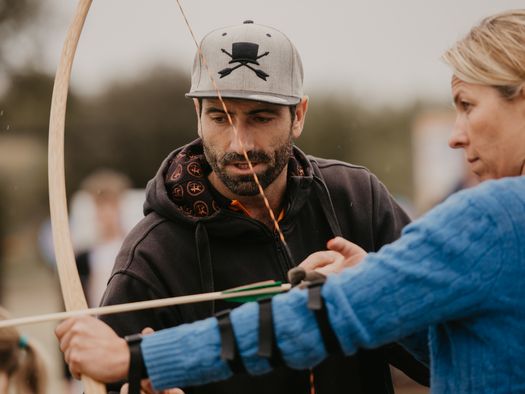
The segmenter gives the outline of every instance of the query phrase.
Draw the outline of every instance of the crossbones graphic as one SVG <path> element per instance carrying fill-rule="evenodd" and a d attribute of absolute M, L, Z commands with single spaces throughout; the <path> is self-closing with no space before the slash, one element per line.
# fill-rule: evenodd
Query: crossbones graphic
<path fill-rule="evenodd" d="M 232 44 L 232 53 L 229 53 L 226 49 L 221 49 L 222 52 L 228 55 L 231 59 L 228 64 L 238 63 L 236 66 L 222 69 L 218 72 L 221 78 L 225 77 L 235 70 L 243 66 L 248 68 L 254 72 L 258 77 L 266 81 L 269 76 L 270 75 L 260 69 L 256 69 L 250 65 L 253 64 L 259 66 L 257 60 L 269 54 L 268 50 L 259 56 L 258 53 L 259 45 L 254 43 L 246 42 L 238 42 Z"/>

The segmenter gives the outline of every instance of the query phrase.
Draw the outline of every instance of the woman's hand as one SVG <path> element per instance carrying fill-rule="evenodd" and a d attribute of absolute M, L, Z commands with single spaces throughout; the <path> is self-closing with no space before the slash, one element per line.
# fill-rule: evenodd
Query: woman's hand
<path fill-rule="evenodd" d="M 303 268 L 306 272 L 316 271 L 326 275 L 342 272 L 343 269 L 357 265 L 367 254 L 361 247 L 341 237 L 337 237 L 328 241 L 327 246 L 329 250 L 316 252 L 307 257 L 299 266 Z"/>

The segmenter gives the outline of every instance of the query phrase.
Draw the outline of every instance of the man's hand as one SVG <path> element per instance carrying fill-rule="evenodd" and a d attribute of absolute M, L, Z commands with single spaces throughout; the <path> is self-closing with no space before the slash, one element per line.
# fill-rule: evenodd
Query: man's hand
<path fill-rule="evenodd" d="M 72 375 L 78 379 L 82 375 L 86 375 L 98 381 L 107 383 L 116 381 L 126 378 L 129 370 L 130 354 L 126 341 L 118 336 L 107 324 L 91 316 L 82 316 L 65 320 L 57 326 L 55 333 L 60 343 L 60 347 L 70 368 Z"/>
<path fill-rule="evenodd" d="M 326 275 L 341 272 L 343 269 L 357 265 L 367 254 L 361 247 L 341 237 L 337 237 L 328 241 L 327 246 L 329 250 L 316 252 L 307 257 L 299 266 L 303 268 L 306 272 L 316 271 Z"/>
<path fill-rule="evenodd" d="M 145 379 L 141 381 L 141 394 L 185 394 L 182 390 L 177 388 L 159 391 L 155 391 L 153 388 L 149 379 Z M 128 394 L 129 392 L 129 386 L 126 382 L 122 387 L 120 391 L 120 394 Z"/>

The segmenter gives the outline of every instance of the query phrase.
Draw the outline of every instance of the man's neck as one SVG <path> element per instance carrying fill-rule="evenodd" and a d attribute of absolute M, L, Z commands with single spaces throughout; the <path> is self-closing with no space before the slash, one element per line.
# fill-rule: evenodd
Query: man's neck
<path fill-rule="evenodd" d="M 229 199 L 239 201 L 248 212 L 251 217 L 263 223 L 272 230 L 275 226 L 270 216 L 268 209 L 265 204 L 261 195 L 259 194 L 252 196 L 243 196 L 235 194 L 223 184 L 213 171 L 208 178 L 210 182 L 217 191 Z M 287 165 L 277 178 L 269 186 L 264 189 L 264 193 L 274 214 L 277 219 L 282 208 L 287 182 Z"/>

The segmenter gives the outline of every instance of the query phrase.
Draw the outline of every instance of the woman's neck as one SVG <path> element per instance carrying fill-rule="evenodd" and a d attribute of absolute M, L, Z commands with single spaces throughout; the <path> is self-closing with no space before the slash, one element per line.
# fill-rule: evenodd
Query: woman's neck
<path fill-rule="evenodd" d="M 8 394 L 9 379 L 7 373 L 2 371 L 0 371 L 0 394 Z"/>

